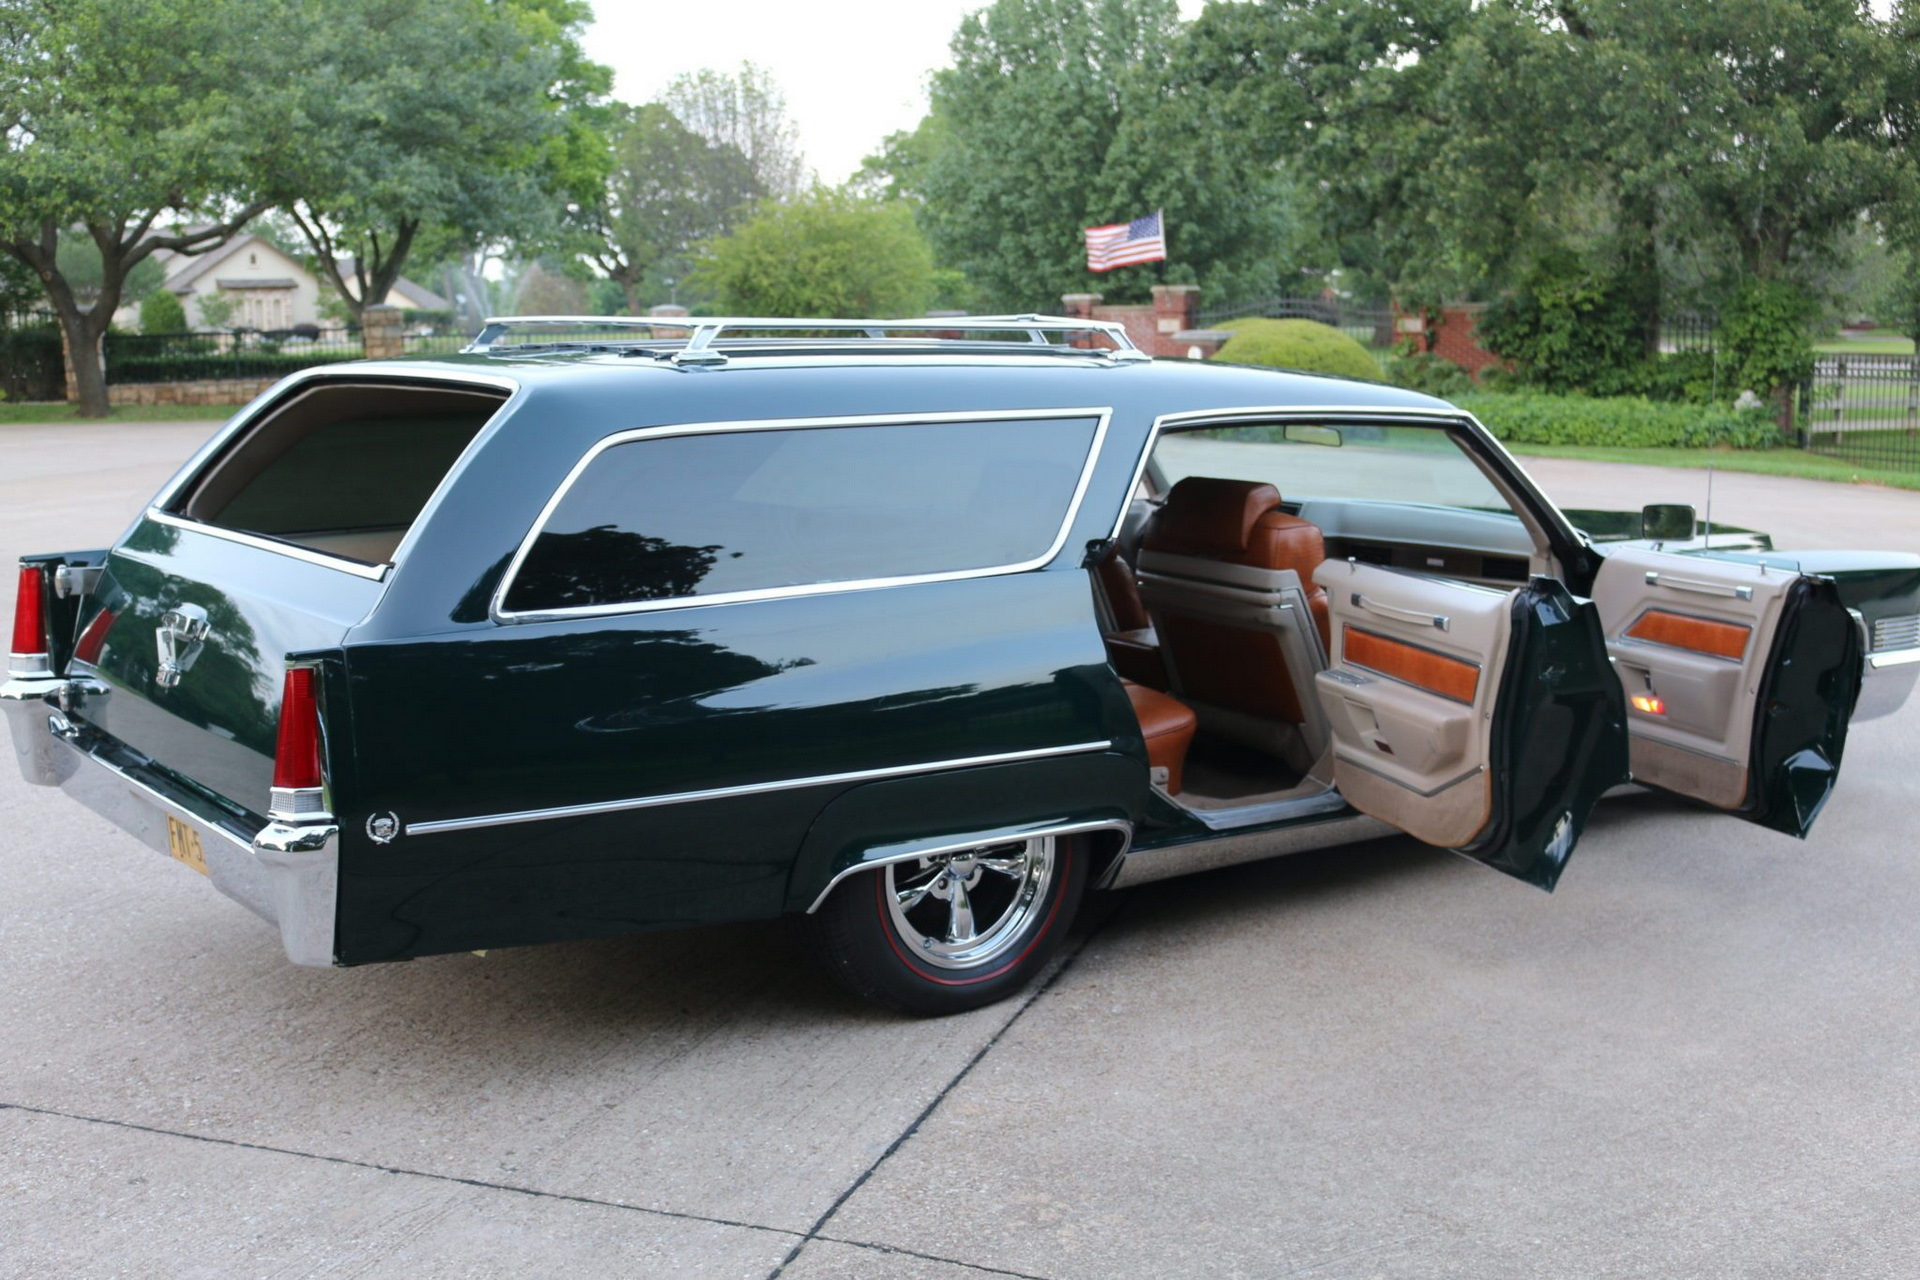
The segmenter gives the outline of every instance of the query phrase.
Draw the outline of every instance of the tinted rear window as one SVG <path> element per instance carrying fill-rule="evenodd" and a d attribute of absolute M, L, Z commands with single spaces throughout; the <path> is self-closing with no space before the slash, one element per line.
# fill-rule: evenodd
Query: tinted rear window
<path fill-rule="evenodd" d="M 1048 554 L 1062 530 L 1096 433 L 1096 419 L 1082 417 L 736 431 L 637 439 L 612 445 L 593 458 L 562 498 L 530 550 L 504 598 L 507 612 L 532 612 L 981 570 L 1025 564 Z"/>
<path fill-rule="evenodd" d="M 271 537 L 349 559 L 378 563 L 387 560 L 454 462 L 501 404 L 499 394 L 424 387 L 342 385 L 311 388 L 264 416 L 213 461 L 175 506 L 177 512 L 216 527 Z"/>

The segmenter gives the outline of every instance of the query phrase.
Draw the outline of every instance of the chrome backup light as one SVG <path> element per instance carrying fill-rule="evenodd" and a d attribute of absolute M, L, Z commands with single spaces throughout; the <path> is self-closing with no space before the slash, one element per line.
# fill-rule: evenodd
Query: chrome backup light
<path fill-rule="evenodd" d="M 44 676 L 51 673 L 49 633 L 45 602 L 47 584 L 45 570 L 39 566 L 23 565 L 19 568 L 16 608 L 8 668 L 11 676 Z"/>
<path fill-rule="evenodd" d="M 317 673 L 312 667 L 289 667 L 284 676 L 268 817 L 283 821 L 306 821 L 329 818 L 323 766 L 323 743 L 317 700 Z"/>

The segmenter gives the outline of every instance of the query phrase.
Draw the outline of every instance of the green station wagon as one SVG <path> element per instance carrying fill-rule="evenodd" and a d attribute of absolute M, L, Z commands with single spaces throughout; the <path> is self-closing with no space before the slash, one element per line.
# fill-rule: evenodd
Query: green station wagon
<path fill-rule="evenodd" d="M 1444 402 L 1375 383 L 1143 357 L 1117 326 L 1028 316 L 924 321 L 522 319 L 494 321 L 461 356 L 329 366 L 290 377 L 246 409 L 189 462 L 112 547 L 23 560 L 4 707 L 25 777 L 67 791 L 276 925 L 294 963 L 347 965 L 715 922 L 801 916 L 827 969 L 851 990 L 895 1008 L 931 1014 L 975 1007 L 1014 992 L 1048 962 L 1086 892 L 1400 831 L 1552 889 L 1597 799 L 1629 782 L 1682 795 L 1777 832 L 1803 836 L 1835 786 L 1849 719 L 1897 709 L 1920 672 L 1920 558 L 1876 552 L 1785 555 L 1750 533 L 1707 544 L 1687 507 L 1568 519 L 1470 416 Z"/>

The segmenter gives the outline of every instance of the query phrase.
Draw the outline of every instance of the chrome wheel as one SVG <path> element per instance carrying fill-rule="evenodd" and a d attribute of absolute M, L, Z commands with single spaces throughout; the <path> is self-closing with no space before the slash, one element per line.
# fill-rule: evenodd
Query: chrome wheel
<path fill-rule="evenodd" d="M 1055 872 L 1055 837 L 1043 837 L 1024 841 L 987 846 L 887 865 L 882 870 L 882 887 L 893 924 L 912 955 L 929 964 L 950 970 L 988 964 L 1024 939 L 1034 912 L 1044 903 Z"/>

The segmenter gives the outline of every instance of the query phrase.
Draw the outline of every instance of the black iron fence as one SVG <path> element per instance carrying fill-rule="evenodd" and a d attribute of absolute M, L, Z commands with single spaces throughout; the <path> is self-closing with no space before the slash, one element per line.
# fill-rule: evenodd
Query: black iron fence
<path fill-rule="evenodd" d="M 1693 313 L 1679 313 L 1661 316 L 1659 334 L 1659 350 L 1663 353 L 1711 353 L 1715 348 L 1715 333 L 1718 322 L 1713 316 Z"/>
<path fill-rule="evenodd" d="M 0 326 L 0 397 L 12 402 L 58 400 L 65 396 L 65 365 L 63 344 L 58 325 L 49 319 L 30 316 L 9 319 Z"/>
<path fill-rule="evenodd" d="M 1200 311 L 1195 318 L 1202 327 L 1220 327 L 1233 320 L 1252 318 L 1299 318 L 1313 320 L 1341 330 L 1364 345 L 1381 350 L 1390 349 L 1395 343 L 1394 314 L 1390 307 L 1357 304 L 1346 300 L 1311 297 L 1276 297 L 1231 304 Z"/>
<path fill-rule="evenodd" d="M 1818 360 L 1812 378 L 1801 387 L 1799 425 L 1800 442 L 1809 451 L 1847 459 L 1860 465 L 1902 470 L 1920 470 L 1920 355 L 1829 355 Z"/>
<path fill-rule="evenodd" d="M 302 325 L 284 330 L 263 331 L 247 330 L 152 334 L 109 334 L 105 341 L 105 367 L 108 384 L 195 381 L 213 379 L 277 377 L 306 367 L 364 358 L 364 350 L 359 330 Z"/>

